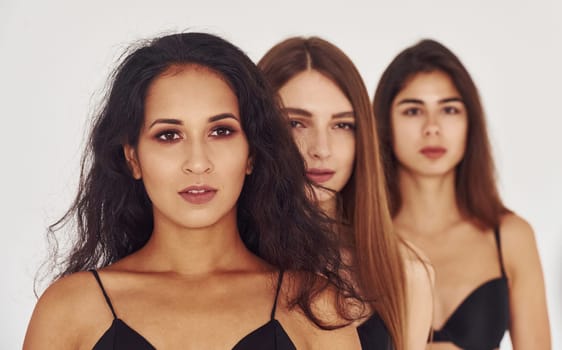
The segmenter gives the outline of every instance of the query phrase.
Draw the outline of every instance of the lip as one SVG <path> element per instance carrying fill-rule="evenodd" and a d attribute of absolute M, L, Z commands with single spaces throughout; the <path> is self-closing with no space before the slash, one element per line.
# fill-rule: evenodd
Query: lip
<path fill-rule="evenodd" d="M 334 175 L 335 171 L 328 169 L 311 168 L 307 170 L 306 175 L 309 179 L 316 183 L 322 183 L 326 182 L 331 179 Z"/>
<path fill-rule="evenodd" d="M 442 147 L 425 147 L 420 150 L 421 155 L 422 154 L 429 159 L 437 159 L 443 156 L 447 151 L 447 149 Z"/>
<path fill-rule="evenodd" d="M 192 204 L 198 204 L 198 205 L 207 203 L 213 199 L 217 192 L 217 189 L 206 185 L 193 185 L 195 186 L 190 186 L 178 192 L 178 193 L 183 199 Z"/>

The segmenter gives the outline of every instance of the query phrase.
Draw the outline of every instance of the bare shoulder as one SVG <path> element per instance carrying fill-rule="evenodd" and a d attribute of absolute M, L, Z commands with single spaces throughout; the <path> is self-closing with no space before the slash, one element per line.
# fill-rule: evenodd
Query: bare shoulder
<path fill-rule="evenodd" d="M 534 232 L 530 224 L 525 220 L 519 216 L 515 214 L 508 214 L 502 217 L 501 222 L 500 230 L 501 238 L 507 242 L 529 243 L 530 241 L 534 241 Z"/>
<path fill-rule="evenodd" d="M 525 220 L 519 216 L 514 214 L 508 214 L 502 217 L 500 228 L 501 248 L 508 275 L 512 275 L 521 267 L 534 261 L 538 261 L 538 254 L 537 245 L 534 232 L 530 224 Z"/>
<path fill-rule="evenodd" d="M 503 217 L 501 221 L 500 230 L 501 244 L 503 253 L 509 259 L 510 256 L 536 250 L 536 243 L 534 231 L 529 223 L 522 218 L 514 214 L 508 214 Z"/>
<path fill-rule="evenodd" d="M 90 321 L 83 315 L 95 315 L 100 313 L 98 307 L 104 308 L 102 295 L 92 274 L 87 272 L 78 272 L 58 280 L 46 289 L 37 302 L 28 327 L 24 344 L 24 349 L 54 348 L 64 349 L 77 348 L 84 330 L 88 327 Z"/>
<path fill-rule="evenodd" d="M 70 319 L 76 316 L 76 311 L 89 303 L 93 298 L 93 294 L 98 295 L 99 293 L 95 280 L 92 274 L 88 272 L 79 272 L 59 279 L 46 289 L 39 299 L 35 309 L 43 317 L 57 318 L 62 317 L 66 319 Z M 53 314 L 52 310 L 58 311 Z"/>

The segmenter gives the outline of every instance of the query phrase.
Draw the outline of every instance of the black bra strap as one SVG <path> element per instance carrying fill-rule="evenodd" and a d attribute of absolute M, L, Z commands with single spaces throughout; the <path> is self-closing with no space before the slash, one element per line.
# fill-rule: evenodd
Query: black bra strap
<path fill-rule="evenodd" d="M 503 259 L 501 247 L 501 242 L 500 235 L 499 226 L 494 229 L 494 233 L 497 247 L 502 277 L 505 277 L 506 275 L 503 262 Z"/>
<path fill-rule="evenodd" d="M 277 304 L 278 298 L 280 291 L 282 283 L 284 271 L 281 270 L 279 273 L 277 287 L 275 298 L 271 314 L 271 319 L 272 321 L 275 317 L 275 315 Z"/>
<path fill-rule="evenodd" d="M 111 311 L 115 319 L 117 319 L 117 316 L 112 305 L 108 295 L 107 294 L 104 288 L 98 273 L 96 270 L 89 270 L 94 276 L 98 284 Z"/>

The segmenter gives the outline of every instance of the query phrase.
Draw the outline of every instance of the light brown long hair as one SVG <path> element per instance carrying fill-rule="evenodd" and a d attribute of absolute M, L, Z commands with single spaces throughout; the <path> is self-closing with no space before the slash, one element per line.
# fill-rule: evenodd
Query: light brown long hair
<path fill-rule="evenodd" d="M 457 204 L 462 215 L 468 219 L 472 220 L 481 228 L 492 228 L 498 226 L 502 215 L 510 212 L 502 202 L 496 187 L 495 172 L 487 131 L 484 112 L 476 86 L 468 72 L 456 55 L 440 43 L 427 39 L 421 41 L 398 54 L 383 73 L 375 93 L 373 105 L 384 164 L 389 196 L 389 205 L 392 216 L 397 215 L 402 203 L 398 180 L 398 161 L 393 152 L 393 138 L 391 118 L 391 106 L 396 96 L 414 75 L 425 72 L 440 71 L 448 75 L 461 96 L 468 114 L 468 126 L 465 153 L 456 170 L 455 187 Z"/>
<path fill-rule="evenodd" d="M 334 82 L 350 101 L 355 115 L 356 127 L 356 151 L 354 169 L 348 182 L 341 191 L 341 205 L 338 211 L 338 222 L 349 225 L 353 232 L 351 239 L 355 248 L 356 278 L 374 312 L 380 315 L 390 332 L 396 349 L 405 349 L 405 287 L 404 269 L 397 238 L 392 232 L 392 224 L 388 209 L 383 169 L 380 160 L 375 123 L 367 90 L 359 73 L 352 61 L 336 46 L 318 37 L 303 38 L 293 37 L 281 42 L 270 49 L 258 63 L 274 90 L 279 91 L 291 78 L 304 71 L 311 69 L 317 71 Z"/>

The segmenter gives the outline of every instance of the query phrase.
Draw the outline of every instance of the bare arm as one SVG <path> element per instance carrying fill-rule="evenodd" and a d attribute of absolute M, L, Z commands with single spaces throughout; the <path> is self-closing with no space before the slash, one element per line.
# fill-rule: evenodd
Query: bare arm
<path fill-rule="evenodd" d="M 406 249 L 410 249 L 410 252 L 404 252 L 405 260 L 406 294 L 406 327 L 407 331 L 406 342 L 406 349 L 411 350 L 426 349 L 427 341 L 431 327 L 433 315 L 433 299 L 434 271 L 427 258 L 423 252 L 408 242 Z"/>
<path fill-rule="evenodd" d="M 502 248 L 504 255 L 504 260 L 510 285 L 510 335 L 514 350 L 534 350 L 551 349 L 550 331 L 546 301 L 544 279 L 539 256 L 533 230 L 526 221 L 514 215 L 509 215 L 503 219 L 501 228 Z"/>

